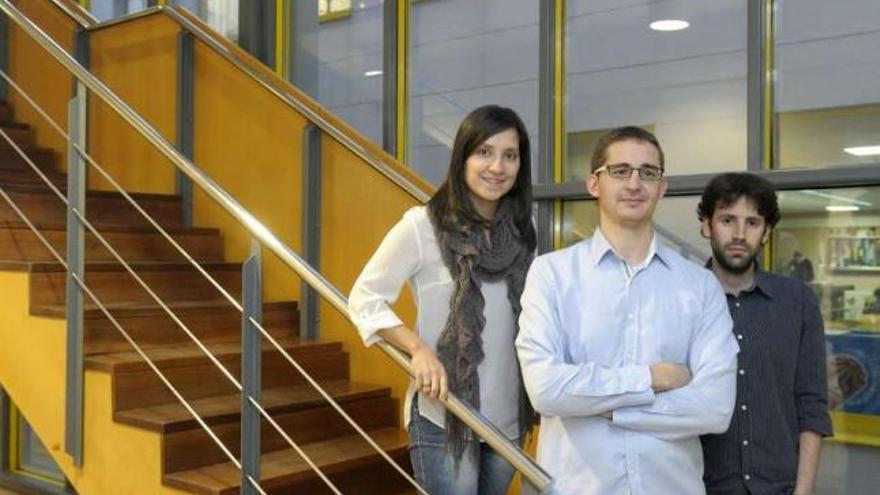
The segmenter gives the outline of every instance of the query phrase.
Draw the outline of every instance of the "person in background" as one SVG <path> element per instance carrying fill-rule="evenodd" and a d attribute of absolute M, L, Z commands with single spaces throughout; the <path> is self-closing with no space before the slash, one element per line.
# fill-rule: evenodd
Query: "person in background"
<path fill-rule="evenodd" d="M 612 130 L 597 142 L 586 187 L 598 201 L 600 222 L 593 236 L 565 249 L 538 257 L 530 269 L 523 294 L 517 350 L 527 391 L 541 418 L 537 461 L 554 476 L 556 495 L 637 495 L 656 494 L 699 495 L 704 493 L 700 434 L 726 431 L 734 407 L 737 346 L 722 289 L 713 275 L 660 243 L 653 229 L 652 215 L 666 188 L 663 154 L 658 141 L 651 133 L 633 126 Z"/>
<path fill-rule="evenodd" d="M 795 251 L 788 265 L 788 272 L 790 276 L 805 282 L 812 282 L 814 278 L 814 271 L 812 262 L 800 251 Z"/>
<path fill-rule="evenodd" d="M 746 173 L 725 173 L 714 178 L 705 188 L 698 209 L 702 235 L 710 240 L 713 254 L 707 265 L 724 287 L 740 351 L 738 358 L 736 407 L 730 427 L 725 433 L 702 436 L 705 464 L 704 479 L 709 495 L 811 495 L 818 470 L 822 437 L 832 433 L 827 400 L 826 347 L 820 310 L 814 293 L 803 281 L 761 270 L 756 260 L 780 218 L 776 194 L 770 183 L 757 175 Z"/>
<path fill-rule="evenodd" d="M 513 441 L 518 442 L 526 432 L 534 415 L 523 388 L 514 348 L 522 288 L 537 243 L 532 218 L 530 151 L 528 134 L 520 118 L 508 108 L 491 105 L 478 108 L 465 117 L 456 134 L 447 178 L 426 206 L 414 207 L 391 229 L 354 284 L 349 299 L 349 314 L 367 345 L 383 339 L 410 355 L 415 373 L 406 396 L 404 412 L 410 436 L 410 455 L 416 480 L 431 495 L 504 495 L 512 478 L 514 468 L 479 439 L 441 404 L 449 391 L 477 409 Z M 415 332 L 406 327 L 390 308 L 407 281 L 417 304 Z"/>

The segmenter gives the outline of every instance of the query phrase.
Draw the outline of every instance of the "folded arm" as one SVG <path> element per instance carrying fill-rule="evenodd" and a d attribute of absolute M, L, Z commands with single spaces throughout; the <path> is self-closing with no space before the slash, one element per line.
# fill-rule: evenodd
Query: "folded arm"
<path fill-rule="evenodd" d="M 534 407 L 542 415 L 563 417 L 596 415 L 606 411 L 626 406 L 649 404 L 654 400 L 654 393 L 651 388 L 651 374 L 648 366 L 605 367 L 593 362 L 581 363 L 568 363 L 565 333 L 576 329 L 564 327 L 560 318 L 555 295 L 558 289 L 552 273 L 543 259 L 539 258 L 533 264 L 527 278 L 522 298 L 522 310 L 519 322 L 520 329 L 516 344 L 526 389 Z"/>
<path fill-rule="evenodd" d="M 654 402 L 646 406 L 633 406 L 614 409 L 613 424 L 620 427 L 652 433 L 665 438 L 676 439 L 711 433 L 722 433 L 727 430 L 733 410 L 736 391 L 736 356 L 739 351 L 732 332 L 732 323 L 722 289 L 714 278 L 708 276 L 703 294 L 700 323 L 693 336 L 687 364 L 693 376 L 692 381 L 686 386 L 658 394 Z"/>

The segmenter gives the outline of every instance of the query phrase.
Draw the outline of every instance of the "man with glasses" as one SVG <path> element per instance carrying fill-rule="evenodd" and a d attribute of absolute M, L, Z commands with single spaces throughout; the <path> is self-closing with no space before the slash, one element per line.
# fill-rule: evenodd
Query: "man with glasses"
<path fill-rule="evenodd" d="M 780 218 L 776 194 L 771 184 L 757 175 L 746 173 L 727 173 L 715 177 L 704 190 L 698 209 L 702 235 L 710 240 L 713 255 L 707 265 L 723 285 L 734 324 L 733 330 L 741 349 L 738 359 L 737 402 L 729 430 L 724 434 L 702 436 L 705 460 L 705 480 L 708 493 L 715 495 L 771 494 L 776 495 L 811 495 L 818 470 L 822 436 L 832 434 L 827 404 L 827 383 L 823 323 L 816 297 L 807 285 L 797 279 L 761 271 L 756 260 Z"/>
<path fill-rule="evenodd" d="M 652 228 L 653 211 L 667 188 L 662 150 L 654 135 L 640 128 L 626 127 L 613 130 L 597 141 L 586 188 L 598 201 L 599 225 L 593 237 L 535 260 L 526 279 L 516 344 L 527 391 L 542 418 L 537 461 L 555 477 L 554 493 L 585 495 L 704 494 L 702 452 L 698 435 L 726 431 L 734 406 L 737 344 L 731 331 L 732 323 L 721 286 L 710 272 L 687 261 L 659 241 Z"/>

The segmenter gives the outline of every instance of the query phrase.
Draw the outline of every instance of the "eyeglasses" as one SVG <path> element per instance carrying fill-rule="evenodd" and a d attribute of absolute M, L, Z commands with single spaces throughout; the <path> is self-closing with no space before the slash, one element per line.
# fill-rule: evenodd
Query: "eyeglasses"
<path fill-rule="evenodd" d="M 634 171 L 638 171 L 638 175 L 641 181 L 652 182 L 659 181 L 663 175 L 663 170 L 658 167 L 647 165 L 637 168 L 632 167 L 628 164 L 611 164 L 600 167 L 592 173 L 597 175 L 605 170 L 610 178 L 621 180 L 629 179 Z"/>

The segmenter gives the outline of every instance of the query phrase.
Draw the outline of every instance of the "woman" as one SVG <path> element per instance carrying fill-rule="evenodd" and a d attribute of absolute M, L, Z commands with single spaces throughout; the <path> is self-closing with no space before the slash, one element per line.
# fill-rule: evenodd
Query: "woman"
<path fill-rule="evenodd" d="M 477 108 L 464 119 L 456 135 L 447 178 L 426 206 L 412 207 L 387 235 L 355 283 L 349 299 L 349 312 L 367 346 L 382 338 L 410 355 L 415 373 L 405 400 L 405 419 L 410 435 L 410 454 L 417 481 L 432 495 L 505 494 L 514 469 L 438 403 L 449 391 L 478 409 L 513 441 L 520 441 L 534 415 L 523 388 L 514 346 L 523 284 L 537 241 L 531 218 L 530 147 L 525 126 L 513 110 L 493 105 Z M 418 308 L 415 332 L 408 330 L 390 308 L 404 283 L 408 281 Z"/>

